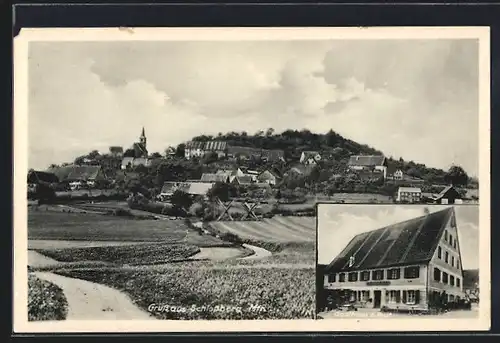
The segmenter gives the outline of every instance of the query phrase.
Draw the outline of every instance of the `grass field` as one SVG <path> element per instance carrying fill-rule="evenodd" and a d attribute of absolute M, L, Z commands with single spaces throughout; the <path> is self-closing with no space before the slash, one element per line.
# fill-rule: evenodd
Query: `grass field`
<path fill-rule="evenodd" d="M 274 242 L 311 242 L 315 241 L 315 217 L 292 217 L 276 216 L 271 219 L 265 219 L 261 221 L 229 221 L 213 222 L 209 224 L 217 230 L 230 232 L 244 239 Z"/>
<path fill-rule="evenodd" d="M 188 235 L 188 228 L 184 220 L 135 220 L 94 214 L 30 211 L 28 215 L 28 240 L 71 240 L 94 241 L 114 241 L 183 243 L 206 247 L 211 246 L 226 246 L 230 244 L 210 235 L 200 235 L 191 231 Z"/>

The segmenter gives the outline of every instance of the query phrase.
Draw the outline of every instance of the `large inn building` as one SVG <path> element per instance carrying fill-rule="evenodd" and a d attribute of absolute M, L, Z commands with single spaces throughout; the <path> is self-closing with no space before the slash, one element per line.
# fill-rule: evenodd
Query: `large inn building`
<path fill-rule="evenodd" d="M 328 293 L 335 293 L 331 290 L 344 290 L 350 301 L 362 307 L 375 308 L 384 307 L 395 310 L 426 310 L 438 301 L 453 302 L 464 298 L 461 255 L 454 209 L 451 207 L 440 211 L 355 236 L 335 259 L 325 268 L 324 287 Z"/>

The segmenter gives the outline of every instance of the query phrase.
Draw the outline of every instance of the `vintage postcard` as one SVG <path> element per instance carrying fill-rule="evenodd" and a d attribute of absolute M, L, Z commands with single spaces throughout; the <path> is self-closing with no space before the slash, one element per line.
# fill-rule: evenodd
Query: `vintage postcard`
<path fill-rule="evenodd" d="M 14 332 L 378 331 L 459 330 L 487 329 L 489 325 L 489 29 L 477 27 L 399 28 L 290 28 L 24 29 L 15 40 L 15 123 Z"/>

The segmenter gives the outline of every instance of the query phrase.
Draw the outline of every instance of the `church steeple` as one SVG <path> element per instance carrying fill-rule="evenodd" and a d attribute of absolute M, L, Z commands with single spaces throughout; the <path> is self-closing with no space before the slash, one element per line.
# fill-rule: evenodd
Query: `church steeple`
<path fill-rule="evenodd" d="M 140 138 L 140 143 L 143 147 L 144 150 L 147 151 L 147 141 L 145 133 L 145 130 L 143 126 L 142 131 Z"/>

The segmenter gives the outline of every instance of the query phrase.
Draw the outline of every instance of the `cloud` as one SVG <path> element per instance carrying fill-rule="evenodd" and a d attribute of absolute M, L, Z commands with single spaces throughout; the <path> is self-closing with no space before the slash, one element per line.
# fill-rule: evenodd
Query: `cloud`
<path fill-rule="evenodd" d="M 57 42 L 31 43 L 29 67 L 30 97 L 29 101 L 30 139 L 30 167 L 44 168 L 51 163 L 69 161 L 91 149 L 107 149 L 107 145 L 131 145 L 145 125 L 150 151 L 162 151 L 169 145 L 175 145 L 196 135 L 232 131 L 246 131 L 252 133 L 272 126 L 278 133 L 287 129 L 308 129 L 322 133 L 332 129 L 349 138 L 374 147 L 389 155 L 398 156 L 446 169 L 451 163 L 461 164 L 469 173 L 477 174 L 477 124 L 477 43 L 472 41 L 336 41 L 226 42 Z"/>

